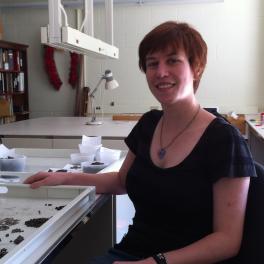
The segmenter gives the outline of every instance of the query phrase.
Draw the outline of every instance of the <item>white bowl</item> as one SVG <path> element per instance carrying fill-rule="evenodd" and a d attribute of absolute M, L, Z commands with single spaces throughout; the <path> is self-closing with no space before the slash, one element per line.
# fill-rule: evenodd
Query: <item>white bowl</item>
<path fill-rule="evenodd" d="M 21 155 L 16 154 L 9 158 L 1 158 L 0 161 L 0 167 L 2 171 L 23 171 L 25 170 L 26 160 L 26 156 L 22 155 Z"/>
<path fill-rule="evenodd" d="M 73 153 L 70 155 L 71 161 L 71 163 L 74 164 L 80 164 L 85 161 L 87 161 L 91 163 L 92 162 L 93 162 L 95 155 L 93 154 L 77 153 Z"/>
<path fill-rule="evenodd" d="M 104 163 L 100 164 L 95 164 L 99 162 L 82 162 L 81 164 L 82 170 L 83 172 L 88 173 L 96 173 L 100 171 L 109 165 L 109 164 Z"/>
<path fill-rule="evenodd" d="M 93 154 L 95 155 L 97 151 L 101 148 L 102 144 L 98 145 L 87 145 L 79 144 L 79 147 L 80 153 Z"/>

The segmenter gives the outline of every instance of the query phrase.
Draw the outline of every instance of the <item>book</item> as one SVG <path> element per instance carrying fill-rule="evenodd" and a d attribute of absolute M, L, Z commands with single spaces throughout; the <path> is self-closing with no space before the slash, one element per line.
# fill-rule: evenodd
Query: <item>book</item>
<path fill-rule="evenodd" d="M 3 50 L 4 49 L 0 48 L 0 69 L 3 69 Z"/>
<path fill-rule="evenodd" d="M 24 72 L 20 72 L 18 76 L 18 91 L 20 92 L 24 92 L 25 87 L 24 86 Z"/>
<path fill-rule="evenodd" d="M 9 70 L 14 70 L 14 57 L 13 50 L 10 50 L 9 48 L 8 53 L 8 64 Z"/>
<path fill-rule="evenodd" d="M 3 94 L 4 92 L 4 78 L 3 73 L 0 73 L 0 94 Z"/>
<path fill-rule="evenodd" d="M 4 70 L 9 70 L 8 55 L 8 50 L 3 50 L 3 66 Z"/>
<path fill-rule="evenodd" d="M 15 70 L 19 71 L 20 69 L 20 54 L 18 50 L 15 50 L 14 53 L 14 70 Z"/>

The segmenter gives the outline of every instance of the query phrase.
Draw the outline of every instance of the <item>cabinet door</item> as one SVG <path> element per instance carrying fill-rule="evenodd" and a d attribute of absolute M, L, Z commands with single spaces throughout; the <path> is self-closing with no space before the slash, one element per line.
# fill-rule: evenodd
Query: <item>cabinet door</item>
<path fill-rule="evenodd" d="M 122 150 L 128 150 L 128 148 L 125 143 L 124 140 L 120 139 L 117 140 L 113 139 L 109 140 L 111 139 L 103 139 L 102 142 L 103 146 L 107 148 L 117 149 Z"/>
<path fill-rule="evenodd" d="M 81 137 L 78 139 L 53 139 L 53 147 L 51 148 L 58 149 L 78 149 L 78 144 L 82 143 L 81 142 Z"/>
<path fill-rule="evenodd" d="M 52 141 L 51 139 L 39 138 L 2 138 L 2 143 L 9 148 L 52 148 Z"/>

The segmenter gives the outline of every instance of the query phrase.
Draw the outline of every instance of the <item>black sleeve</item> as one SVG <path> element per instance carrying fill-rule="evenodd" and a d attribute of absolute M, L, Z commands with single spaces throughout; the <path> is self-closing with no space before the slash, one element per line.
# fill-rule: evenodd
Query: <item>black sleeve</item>
<path fill-rule="evenodd" d="M 136 155 L 139 154 L 143 156 L 145 156 L 149 154 L 149 149 L 154 131 L 159 120 L 162 114 L 162 112 L 157 110 L 151 110 L 143 115 L 132 130 L 125 140 L 125 142 L 130 150 Z"/>
<path fill-rule="evenodd" d="M 252 157 L 247 144 L 245 140 L 237 129 L 231 125 L 226 123 L 220 125 L 215 132 L 209 139 L 208 145 L 207 160 L 207 166 L 211 181 L 215 182 L 221 178 L 226 177 L 246 177 L 251 176 L 256 177 L 255 169 Z"/>
<path fill-rule="evenodd" d="M 125 142 L 129 149 L 129 150 L 133 152 L 133 154 L 137 155 L 137 151 L 139 142 L 138 141 L 140 136 L 140 132 L 142 125 L 141 123 L 144 118 L 142 116 L 139 121 L 136 124 L 129 134 L 125 139 Z"/>

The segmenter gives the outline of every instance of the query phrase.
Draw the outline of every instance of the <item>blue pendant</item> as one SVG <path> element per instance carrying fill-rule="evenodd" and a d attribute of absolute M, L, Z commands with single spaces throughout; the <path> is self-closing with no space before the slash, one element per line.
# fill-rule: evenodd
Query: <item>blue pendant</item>
<path fill-rule="evenodd" d="M 166 150 L 163 148 L 161 148 L 158 152 L 158 156 L 161 161 L 165 156 L 166 154 Z"/>

